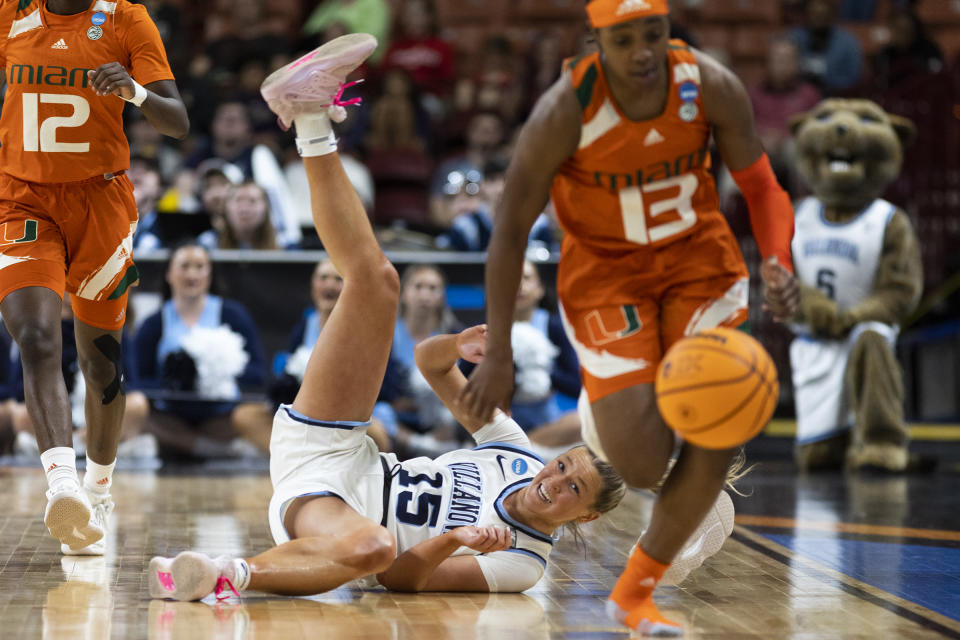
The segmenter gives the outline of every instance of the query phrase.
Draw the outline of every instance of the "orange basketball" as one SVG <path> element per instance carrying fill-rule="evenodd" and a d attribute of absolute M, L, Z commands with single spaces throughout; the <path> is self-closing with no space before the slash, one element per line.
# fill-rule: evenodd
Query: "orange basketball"
<path fill-rule="evenodd" d="M 687 441 L 707 449 L 725 449 L 743 444 L 760 432 L 770 420 L 778 400 L 779 387 L 776 369 L 770 356 L 757 340 L 741 331 L 716 327 L 682 339 L 670 348 L 658 368 L 655 387 L 659 410 L 667 424 Z"/>

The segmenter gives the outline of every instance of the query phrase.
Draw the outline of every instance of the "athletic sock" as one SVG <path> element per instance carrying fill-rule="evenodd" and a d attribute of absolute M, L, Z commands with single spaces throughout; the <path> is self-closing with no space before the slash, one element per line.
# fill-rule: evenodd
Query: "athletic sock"
<path fill-rule="evenodd" d="M 249 585 L 251 577 L 251 573 L 248 563 L 242 558 L 234 558 L 227 556 L 220 556 L 214 559 L 214 563 L 220 572 L 220 576 L 229 580 L 235 590 L 240 594 L 247 589 Z"/>
<path fill-rule="evenodd" d="M 76 455 L 73 447 L 53 447 L 41 453 L 40 457 L 46 476 L 49 488 L 54 491 L 66 485 L 72 484 L 78 487 L 80 483 L 76 468 Z"/>
<path fill-rule="evenodd" d="M 337 151 L 337 140 L 333 132 L 330 117 L 325 113 L 310 113 L 297 115 L 294 119 L 294 124 L 296 132 L 296 143 L 299 154 L 303 157 L 314 157 L 328 154 Z"/>
<path fill-rule="evenodd" d="M 652 595 L 658 581 L 669 566 L 652 558 L 637 544 L 613 590 L 608 598 L 619 610 L 618 618 L 632 629 L 643 631 L 654 626 L 681 628 L 677 624 L 662 616 L 653 601 Z"/>
<path fill-rule="evenodd" d="M 86 458 L 86 471 L 83 484 L 86 489 L 92 493 L 103 494 L 108 494 L 112 483 L 112 474 L 116 463 L 116 459 L 108 465 L 102 465 L 92 461 L 88 455 Z"/>

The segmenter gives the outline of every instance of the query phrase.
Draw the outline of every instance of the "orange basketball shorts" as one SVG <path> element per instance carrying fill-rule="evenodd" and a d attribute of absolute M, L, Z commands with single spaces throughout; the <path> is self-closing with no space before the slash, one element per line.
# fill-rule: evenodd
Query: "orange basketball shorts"
<path fill-rule="evenodd" d="M 737 246 L 733 245 L 720 251 L 735 253 L 720 262 L 696 260 L 697 253 L 660 249 L 652 256 L 644 256 L 644 272 L 621 271 L 618 276 L 610 276 L 618 271 L 604 264 L 595 271 L 594 287 L 611 292 L 611 303 L 593 301 L 588 305 L 577 304 L 591 295 L 581 298 L 561 288 L 561 313 L 567 335 L 578 355 L 584 387 L 591 402 L 635 385 L 651 383 L 655 380 L 657 366 L 668 348 L 681 337 L 718 326 L 737 327 L 748 318 L 749 276 Z M 629 295 L 625 300 L 622 291 L 628 291 Z"/>
<path fill-rule="evenodd" d="M 83 323 L 106 330 L 119 330 L 124 323 L 128 288 L 138 281 L 139 275 L 132 259 L 132 239 L 138 217 L 131 181 L 123 174 L 109 179 L 100 176 L 83 181 L 67 183 L 31 183 L 0 173 L 0 301 L 16 289 L 35 286 L 49 288 L 62 297 L 65 290 L 69 292 L 74 313 Z"/>

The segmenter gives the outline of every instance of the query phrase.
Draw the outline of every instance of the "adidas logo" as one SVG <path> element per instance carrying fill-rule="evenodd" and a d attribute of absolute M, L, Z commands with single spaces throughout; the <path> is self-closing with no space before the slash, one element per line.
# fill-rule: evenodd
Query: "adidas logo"
<path fill-rule="evenodd" d="M 48 472 L 54 469 L 54 468 L 58 468 L 58 465 L 55 463 L 53 463 L 48 467 L 47 472 Z"/>
<path fill-rule="evenodd" d="M 55 43 L 50 48 L 64 50 L 68 49 L 68 47 L 63 38 L 61 38 Z"/>
<path fill-rule="evenodd" d="M 622 15 L 636 11 L 643 11 L 652 9 L 651 5 L 645 0 L 623 0 L 620 4 L 615 15 Z"/>
<path fill-rule="evenodd" d="M 647 135 L 644 141 L 644 146 L 652 146 L 659 143 L 663 142 L 666 138 L 655 129 L 651 129 Z"/>
<path fill-rule="evenodd" d="M 104 477 L 96 482 L 97 485 L 105 485 L 109 483 L 110 479 L 106 477 Z"/>

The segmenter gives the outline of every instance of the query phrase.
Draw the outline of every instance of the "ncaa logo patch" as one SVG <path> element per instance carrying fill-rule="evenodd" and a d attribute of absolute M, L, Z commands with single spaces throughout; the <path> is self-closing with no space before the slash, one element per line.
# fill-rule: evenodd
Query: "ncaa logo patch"
<path fill-rule="evenodd" d="M 696 100 L 699 94 L 698 86 L 693 82 L 688 81 L 681 84 L 679 88 L 679 95 L 682 101 L 689 102 Z"/>
<path fill-rule="evenodd" d="M 528 464 L 524 459 L 517 458 L 512 461 L 511 465 L 511 469 L 515 474 L 520 475 L 524 474 L 528 469 Z"/>

